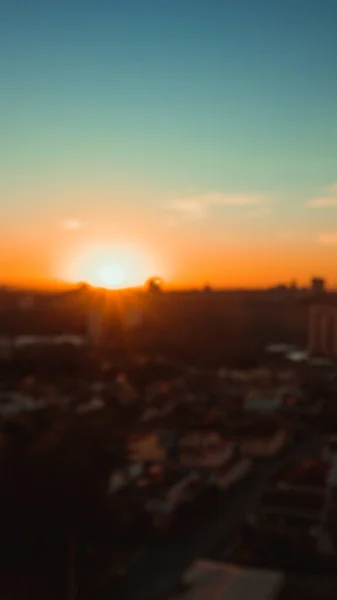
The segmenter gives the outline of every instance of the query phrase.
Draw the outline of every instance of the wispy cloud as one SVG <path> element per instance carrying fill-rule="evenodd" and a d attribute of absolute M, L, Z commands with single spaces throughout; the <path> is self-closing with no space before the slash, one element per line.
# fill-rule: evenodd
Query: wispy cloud
<path fill-rule="evenodd" d="M 337 196 L 333 197 L 333 196 L 329 197 L 324 197 L 316 198 L 312 199 L 307 202 L 307 206 L 314 208 L 316 208 L 337 207 Z"/>
<path fill-rule="evenodd" d="M 337 244 L 337 232 L 331 232 L 329 233 L 323 233 L 318 236 L 317 240 L 319 244 L 327 246 L 336 246 Z"/>
<path fill-rule="evenodd" d="M 311 208 L 322 208 L 337 207 L 337 184 L 333 184 L 333 185 L 326 187 L 322 195 L 311 199 L 306 202 L 306 205 Z"/>
<path fill-rule="evenodd" d="M 75 218 L 67 218 L 61 221 L 61 227 L 66 230 L 69 231 L 77 231 L 83 228 L 84 227 L 84 223 L 79 220 Z"/>
<path fill-rule="evenodd" d="M 167 204 L 167 208 L 172 211 L 180 215 L 189 219 L 193 219 L 198 220 L 204 218 L 209 207 L 205 205 L 201 202 L 199 202 L 194 199 L 183 199 L 179 200 L 175 200 Z"/>
<path fill-rule="evenodd" d="M 218 207 L 261 207 L 261 209 L 266 210 L 267 199 L 265 196 L 256 194 L 250 195 L 229 194 L 215 193 L 208 193 L 179 198 L 172 200 L 165 205 L 167 209 L 184 218 L 192 220 L 199 220 L 207 217 L 211 209 Z"/>

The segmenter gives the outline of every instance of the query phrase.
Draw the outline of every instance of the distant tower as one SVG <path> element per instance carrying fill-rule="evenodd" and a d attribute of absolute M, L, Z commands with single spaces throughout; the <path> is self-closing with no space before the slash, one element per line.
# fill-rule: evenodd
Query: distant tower
<path fill-rule="evenodd" d="M 87 318 L 87 335 L 89 342 L 92 346 L 97 347 L 100 343 L 102 338 L 103 324 L 103 308 L 101 295 L 97 291 L 94 295 L 92 304 L 91 304 Z"/>
<path fill-rule="evenodd" d="M 311 290 L 316 294 L 321 294 L 325 292 L 325 280 L 322 278 L 318 277 L 314 277 L 311 281 Z"/>
<path fill-rule="evenodd" d="M 102 316 L 97 306 L 94 306 L 90 311 L 88 316 L 87 323 L 87 335 L 89 342 L 92 346 L 98 346 L 101 340 L 102 328 Z"/>
<path fill-rule="evenodd" d="M 310 355 L 323 356 L 329 358 L 337 358 L 337 306 L 316 305 L 318 306 L 311 306 L 309 313 L 309 329 L 308 350 Z"/>
<path fill-rule="evenodd" d="M 161 278 L 157 277 L 153 277 L 148 280 L 146 286 L 147 284 L 147 289 L 149 293 L 153 294 L 157 294 L 161 292 L 162 292 L 162 282 Z"/>

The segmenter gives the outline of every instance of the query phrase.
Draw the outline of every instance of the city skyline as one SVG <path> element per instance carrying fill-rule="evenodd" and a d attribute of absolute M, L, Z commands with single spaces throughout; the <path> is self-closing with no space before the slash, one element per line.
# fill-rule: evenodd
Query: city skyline
<path fill-rule="evenodd" d="M 216 287 L 267 287 L 281 281 L 295 280 L 302 286 L 318 273 L 337 288 L 334 264 L 337 245 L 337 123 L 335 117 L 337 82 L 335 69 L 337 4 L 332 0 L 284 0 L 279 6 L 266 0 L 209 1 L 193 0 L 104 2 L 60 0 L 56 5 L 31 0 L 25 8 L 7 0 L 0 6 L 0 58 L 3 86 L 0 102 L 2 140 L 0 189 L 1 283 L 49 285 L 58 281 L 87 280 L 91 283 L 138 284 L 153 275 L 160 275 L 172 287 L 194 287 L 208 282 Z"/>

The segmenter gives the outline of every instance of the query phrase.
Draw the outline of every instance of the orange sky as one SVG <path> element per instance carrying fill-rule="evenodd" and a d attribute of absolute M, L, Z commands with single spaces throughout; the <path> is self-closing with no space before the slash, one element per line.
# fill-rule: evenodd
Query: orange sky
<path fill-rule="evenodd" d="M 3 61 L 0 101 L 1 127 L 0 167 L 0 282 L 47 284 L 67 278 L 68 269 L 90 245 L 111 244 L 112 250 L 95 265 L 88 259 L 87 275 L 96 281 L 103 267 L 104 273 L 122 268 L 126 282 L 152 275 L 153 268 L 172 286 L 242 286 L 262 287 L 294 280 L 303 285 L 314 275 L 324 276 L 332 286 L 337 286 L 336 257 L 337 241 L 337 130 L 336 37 L 337 1 L 311 2 L 248 0 L 237 3 L 201 0 L 168 2 L 164 18 L 161 2 L 129 2 L 78 3 L 58 0 L 49 11 L 48 2 L 30 0 L 28 10 L 17 10 L 17 2 L 1 2 L 0 56 Z M 115 244 L 132 245 L 135 259 L 121 265 L 109 265 Z M 77 277 L 82 280 L 87 268 L 82 264 Z"/>
<path fill-rule="evenodd" d="M 89 226 L 76 230 L 32 231 L 19 234 L 17 238 L 9 236 L 3 239 L 0 265 L 3 283 L 48 286 L 57 282 L 69 282 L 69 265 L 74 265 L 72 282 L 90 279 L 103 267 L 111 263 L 131 271 L 132 281 L 139 284 L 152 275 L 160 275 L 169 287 L 190 287 L 201 286 L 208 282 L 215 287 L 264 287 L 295 279 L 300 284 L 306 284 L 313 275 L 322 275 L 333 281 L 335 263 L 333 254 L 322 247 L 318 253 L 314 245 L 298 246 L 295 240 L 273 242 L 266 240 L 252 243 L 249 239 L 244 242 L 236 238 L 224 241 L 213 239 L 207 243 L 201 238 L 198 243 L 198 234 L 186 236 L 183 231 L 162 230 L 160 235 L 152 228 L 152 237 L 148 227 L 142 235 L 137 222 L 137 236 L 130 225 L 128 235 L 120 235 L 112 240 L 106 234 L 101 236 L 91 232 Z M 113 254 L 117 243 L 125 246 L 131 258 L 131 267 L 124 257 L 120 259 Z M 97 252 L 103 241 L 105 250 Z M 324 259 L 325 269 L 320 268 Z M 76 264 L 81 265 L 76 273 Z"/>

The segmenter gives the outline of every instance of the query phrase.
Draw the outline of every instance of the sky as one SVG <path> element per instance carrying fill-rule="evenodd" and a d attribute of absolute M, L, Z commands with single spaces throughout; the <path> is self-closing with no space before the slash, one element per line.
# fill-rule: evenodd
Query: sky
<path fill-rule="evenodd" d="M 324 276 L 332 286 L 337 286 L 337 69 L 337 4 L 336 0 L 67 0 L 1 0 L 0 9 L 0 282 L 43 283 L 72 278 L 84 279 L 89 268 L 107 267 L 106 262 L 122 260 L 122 267 L 134 269 L 136 276 L 158 274 L 173 286 L 212 285 L 226 287 L 261 287 L 292 280 L 304 285 L 314 275 Z M 133 256 L 132 268 L 126 260 L 126 253 Z M 115 250 L 116 246 L 125 248 L 120 256 Z"/>

